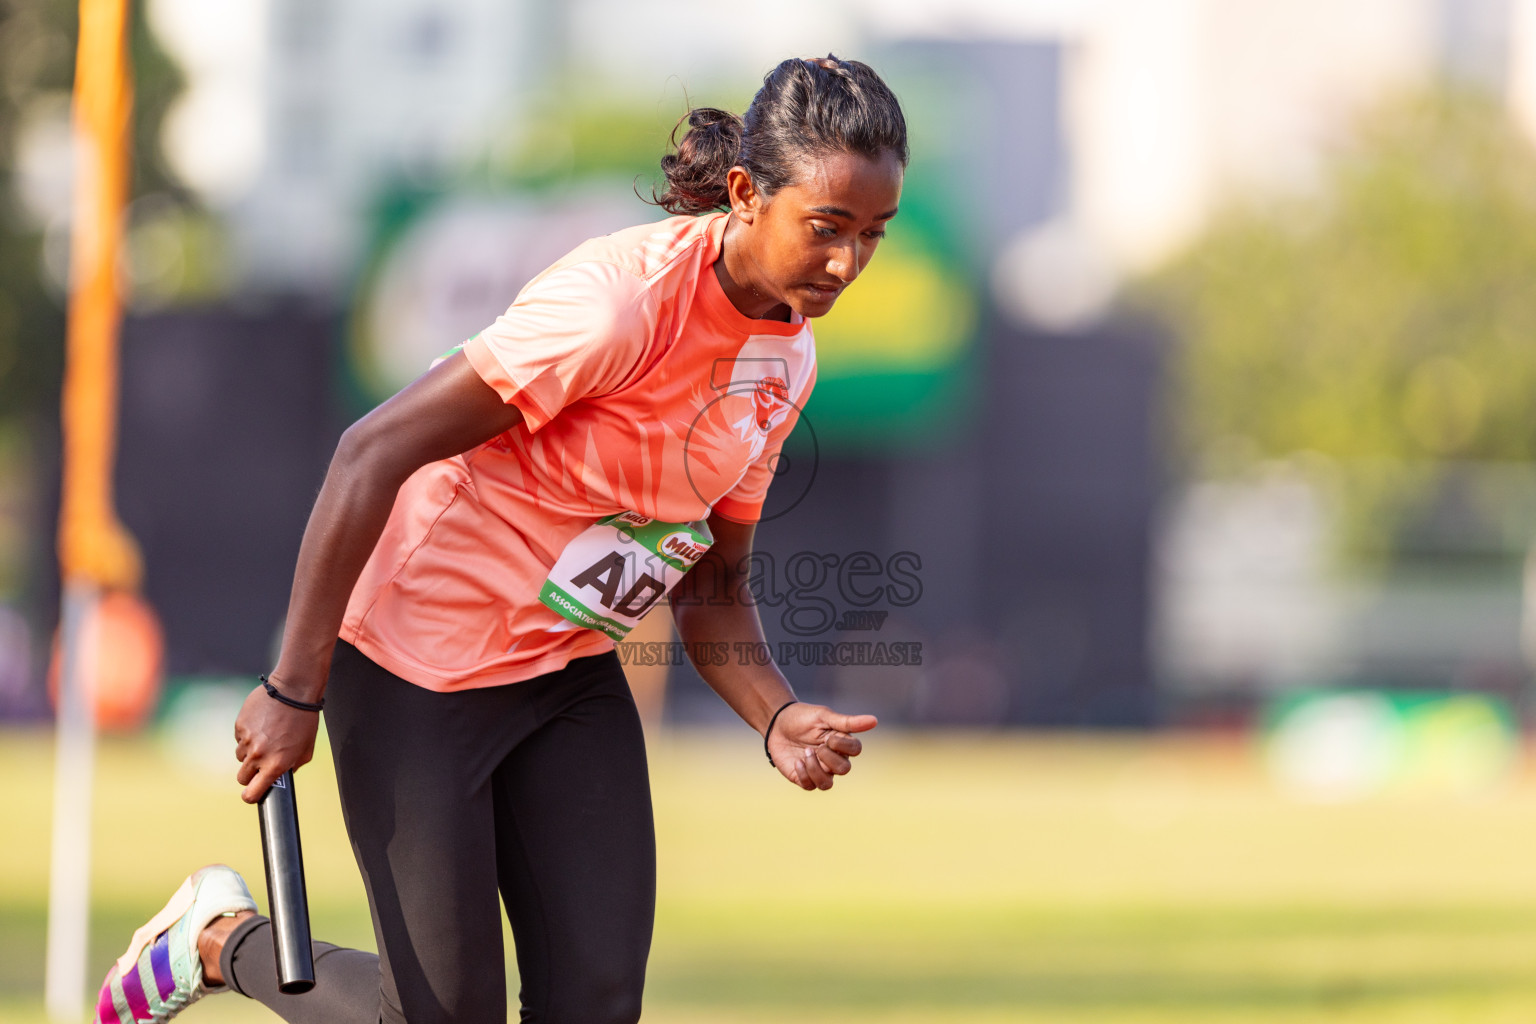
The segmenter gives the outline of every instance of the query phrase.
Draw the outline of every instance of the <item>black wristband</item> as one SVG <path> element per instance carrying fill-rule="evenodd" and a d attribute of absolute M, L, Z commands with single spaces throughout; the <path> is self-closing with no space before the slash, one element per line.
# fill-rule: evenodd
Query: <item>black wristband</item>
<path fill-rule="evenodd" d="M 267 676 L 263 674 L 259 678 L 268 695 L 281 703 L 294 708 L 305 711 L 320 712 L 323 708 L 325 703 L 323 697 L 320 701 L 312 703 L 296 700 L 283 694 L 272 684 L 268 680 Z"/>
<path fill-rule="evenodd" d="M 799 702 L 797 699 L 792 699 L 780 707 L 771 718 L 769 723 L 764 733 L 764 746 L 765 754 L 771 766 L 777 767 L 768 748 L 768 740 L 774 724 L 781 713 L 788 707 Z"/>

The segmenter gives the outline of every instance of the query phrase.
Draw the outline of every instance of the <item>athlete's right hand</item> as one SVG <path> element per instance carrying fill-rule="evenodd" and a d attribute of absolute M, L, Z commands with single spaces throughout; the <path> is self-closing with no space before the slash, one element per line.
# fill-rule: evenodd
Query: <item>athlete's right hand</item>
<path fill-rule="evenodd" d="M 283 773 L 307 763 L 312 759 L 320 714 L 290 707 L 272 698 L 259 684 L 246 699 L 235 723 L 236 757 L 242 762 L 236 777 L 244 788 L 240 797 L 247 803 L 256 803 L 275 779 Z"/>

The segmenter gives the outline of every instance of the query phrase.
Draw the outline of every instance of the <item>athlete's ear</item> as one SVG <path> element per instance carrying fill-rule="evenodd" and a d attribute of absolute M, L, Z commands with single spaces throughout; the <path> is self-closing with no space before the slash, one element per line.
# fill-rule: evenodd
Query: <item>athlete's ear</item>
<path fill-rule="evenodd" d="M 741 222 L 751 224 L 762 205 L 762 197 L 755 188 L 750 175 L 745 168 L 738 165 L 729 170 L 727 180 L 727 189 L 732 211 Z"/>

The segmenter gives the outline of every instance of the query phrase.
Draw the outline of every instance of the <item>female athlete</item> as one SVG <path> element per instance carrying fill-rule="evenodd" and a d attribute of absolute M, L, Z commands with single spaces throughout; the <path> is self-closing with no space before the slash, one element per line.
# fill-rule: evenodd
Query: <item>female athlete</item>
<path fill-rule="evenodd" d="M 814 384 L 811 319 L 825 314 L 867 265 L 897 208 L 907 156 L 905 121 L 895 96 L 866 64 L 834 58 L 786 60 L 767 75 L 743 119 L 712 108 L 691 110 L 685 135 L 662 163 L 667 187 L 655 200 L 674 217 L 588 241 L 532 281 L 493 324 L 344 433 L 303 536 L 278 667 L 244 703 L 235 728 L 243 800 L 255 802 L 278 775 L 310 761 L 323 701 L 345 823 L 369 899 L 379 954 L 315 943 L 316 988 L 299 996 L 278 993 L 271 933 L 239 875 L 220 864 L 199 870 L 137 935 L 100 990 L 99 1022 L 164 1021 L 205 993 L 234 988 L 292 1022 L 500 1022 L 507 1019 L 499 893 L 514 932 L 523 1021 L 613 1024 L 638 1020 L 654 916 L 655 845 L 643 733 L 613 642 L 691 564 L 700 598 L 672 602 L 681 640 L 727 651 L 764 639 L 754 604 L 743 600 L 754 529 L 778 452 Z M 877 720 L 797 701 L 782 672 L 747 659 L 696 658 L 701 676 L 757 732 L 782 776 L 806 790 L 831 788 Z"/>

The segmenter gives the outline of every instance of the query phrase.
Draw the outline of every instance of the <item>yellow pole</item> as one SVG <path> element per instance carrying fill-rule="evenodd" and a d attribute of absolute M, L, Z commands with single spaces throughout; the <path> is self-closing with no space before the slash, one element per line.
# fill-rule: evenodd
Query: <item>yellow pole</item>
<path fill-rule="evenodd" d="M 66 363 L 62 407 L 63 453 L 59 555 L 63 586 L 60 682 L 45 995 L 49 1016 L 59 1021 L 78 1021 L 84 1016 L 89 903 L 91 787 L 94 757 L 94 721 L 86 683 L 95 673 L 96 653 L 85 646 L 99 595 L 103 589 L 138 589 L 142 570 L 137 546 L 117 518 L 113 506 L 112 470 L 116 446 L 118 329 L 121 315 L 117 275 L 130 157 L 131 74 L 127 50 L 127 0 L 80 0 L 73 112 L 75 168 Z"/>

